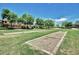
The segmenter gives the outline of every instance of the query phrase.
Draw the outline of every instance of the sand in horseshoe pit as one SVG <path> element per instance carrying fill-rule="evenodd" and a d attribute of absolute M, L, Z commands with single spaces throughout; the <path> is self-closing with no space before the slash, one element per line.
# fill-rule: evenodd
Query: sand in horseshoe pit
<path fill-rule="evenodd" d="M 63 36 L 65 32 L 55 32 L 57 33 L 52 33 L 39 38 L 37 38 L 33 40 L 27 42 L 25 43 L 31 44 L 31 45 L 39 48 L 40 49 L 47 51 L 51 53 L 53 53 L 53 51 L 56 46 Z"/>

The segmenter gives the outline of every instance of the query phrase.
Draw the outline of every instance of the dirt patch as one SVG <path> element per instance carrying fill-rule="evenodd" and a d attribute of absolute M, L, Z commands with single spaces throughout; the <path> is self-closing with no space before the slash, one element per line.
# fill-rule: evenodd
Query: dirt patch
<path fill-rule="evenodd" d="M 64 32 L 55 32 L 57 33 L 53 33 L 40 37 L 41 38 L 37 38 L 33 40 L 27 41 L 26 44 L 28 44 L 36 48 L 36 49 L 43 50 L 41 51 L 45 52 L 49 54 L 53 54 L 53 52 L 55 48 L 64 35 L 66 33 Z"/>

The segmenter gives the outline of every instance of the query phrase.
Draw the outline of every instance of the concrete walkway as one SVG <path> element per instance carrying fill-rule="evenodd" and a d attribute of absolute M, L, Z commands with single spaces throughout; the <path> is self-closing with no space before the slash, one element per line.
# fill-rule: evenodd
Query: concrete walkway
<path fill-rule="evenodd" d="M 36 49 L 40 50 L 48 54 L 55 54 L 60 45 L 63 40 L 63 39 L 67 32 L 63 32 L 59 31 L 61 32 L 57 32 L 46 35 L 39 38 L 38 38 L 25 42 L 25 44 L 27 44 L 31 46 Z"/>

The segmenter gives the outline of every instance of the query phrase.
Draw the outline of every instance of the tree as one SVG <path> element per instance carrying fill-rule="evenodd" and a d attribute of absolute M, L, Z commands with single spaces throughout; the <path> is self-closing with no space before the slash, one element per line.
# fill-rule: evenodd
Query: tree
<path fill-rule="evenodd" d="M 50 20 L 46 20 L 39 18 L 36 19 L 36 23 L 39 27 L 40 28 L 52 28 L 54 25 L 54 21 Z"/>
<path fill-rule="evenodd" d="M 61 26 L 58 24 L 55 26 L 58 28 Z"/>
<path fill-rule="evenodd" d="M 77 28 L 79 28 L 79 20 L 78 22 L 77 20 L 73 26 Z"/>
<path fill-rule="evenodd" d="M 64 21 L 62 24 L 63 27 L 66 28 L 71 28 L 72 26 L 72 22 Z"/>
<path fill-rule="evenodd" d="M 36 21 L 36 26 L 37 24 L 39 28 L 43 28 L 44 26 L 44 20 L 40 18 L 37 18 Z"/>
<path fill-rule="evenodd" d="M 45 26 L 47 26 L 47 28 L 50 28 L 54 26 L 54 21 L 50 20 L 46 20 L 45 22 Z"/>
<path fill-rule="evenodd" d="M 76 21 L 75 24 L 78 25 L 79 25 L 79 21 Z"/>
<path fill-rule="evenodd" d="M 36 24 L 39 25 L 44 25 L 44 23 L 43 19 L 37 18 L 36 20 Z"/>
<path fill-rule="evenodd" d="M 10 13 L 10 22 L 12 23 L 17 21 L 18 17 L 15 13 Z"/>
<path fill-rule="evenodd" d="M 11 23 L 16 21 L 18 17 L 16 14 L 7 9 L 3 9 L 2 12 L 1 17 L 2 15 L 2 19 L 7 18 Z"/>
<path fill-rule="evenodd" d="M 33 19 L 32 15 L 27 14 L 23 14 L 22 17 L 26 22 L 28 24 L 32 25 L 34 21 L 34 17 Z"/>
<path fill-rule="evenodd" d="M 1 15 L 2 19 L 7 18 L 9 21 L 10 17 L 10 10 L 6 9 L 4 9 L 3 8 L 2 13 Z"/>
<path fill-rule="evenodd" d="M 18 18 L 17 22 L 25 23 L 25 20 L 21 17 L 19 18 Z"/>

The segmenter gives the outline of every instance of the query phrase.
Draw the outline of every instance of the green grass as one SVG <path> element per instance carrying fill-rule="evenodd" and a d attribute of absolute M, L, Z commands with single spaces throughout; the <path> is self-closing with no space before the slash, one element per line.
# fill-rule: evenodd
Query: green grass
<path fill-rule="evenodd" d="M 45 54 L 47 53 L 41 52 L 42 51 L 32 49 L 31 47 L 27 45 L 24 45 L 22 44 L 29 40 L 32 40 L 33 39 L 47 34 L 58 31 L 59 30 L 55 30 L 54 28 L 54 30 L 43 32 L 37 32 L 29 33 L 19 34 L 15 37 L 9 37 L 3 38 L 5 37 L 1 38 L 0 39 L 0 53 L 1 55 L 5 54 L 12 55 L 31 55 L 29 54 L 33 55 L 31 54 L 35 55 L 39 55 L 40 53 L 40 55 Z"/>
<path fill-rule="evenodd" d="M 64 30 L 69 32 L 67 34 L 65 37 L 63 42 L 57 52 L 58 55 L 64 55 L 62 54 L 67 55 L 72 55 L 79 54 L 79 30 Z"/>
<path fill-rule="evenodd" d="M 29 31 L 31 30 L 27 30 L 19 29 L 13 29 L 11 30 L 0 30 L 0 33 L 6 33 L 17 32 Z"/>
<path fill-rule="evenodd" d="M 7 33 L 18 32 L 23 32 L 34 31 L 38 31 L 45 30 L 49 30 L 49 31 L 53 29 L 29 29 L 31 30 L 27 29 L 8 29 L 10 30 L 6 29 L 8 30 L 0 30 L 0 35 L 3 35 L 3 33 Z M 54 28 L 53 30 L 55 30 Z"/>

